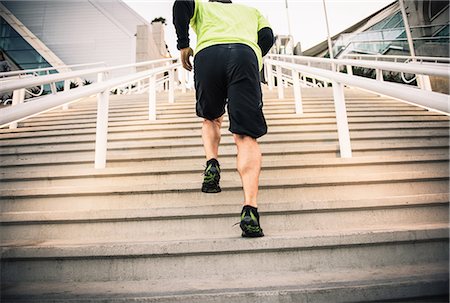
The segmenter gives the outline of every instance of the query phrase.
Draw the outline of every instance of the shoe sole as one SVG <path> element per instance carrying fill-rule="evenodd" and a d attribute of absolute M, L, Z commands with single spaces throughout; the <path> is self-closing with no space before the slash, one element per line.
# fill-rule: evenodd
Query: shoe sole
<path fill-rule="evenodd" d="M 204 193 L 219 193 L 221 192 L 221 188 L 219 187 L 217 188 L 203 188 L 200 190 Z"/>
<path fill-rule="evenodd" d="M 262 237 L 265 235 L 260 227 L 261 230 L 258 232 L 248 232 L 247 230 L 255 226 L 248 224 L 244 224 L 242 221 L 240 224 L 240 227 L 242 231 L 242 237 L 251 238 Z"/>

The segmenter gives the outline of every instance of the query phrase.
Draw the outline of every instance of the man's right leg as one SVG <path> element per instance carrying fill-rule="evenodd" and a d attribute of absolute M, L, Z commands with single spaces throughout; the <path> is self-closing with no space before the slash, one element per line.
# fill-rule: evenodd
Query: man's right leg
<path fill-rule="evenodd" d="M 204 119 L 202 129 L 202 136 L 206 159 L 207 161 L 213 159 L 218 159 L 218 150 L 221 138 L 221 125 L 223 120 L 223 116 L 213 120 Z"/>
<path fill-rule="evenodd" d="M 207 162 L 204 174 L 204 180 L 202 186 L 202 192 L 209 193 L 217 193 L 221 191 L 219 184 L 220 178 L 220 166 L 218 160 L 218 150 L 220 142 L 221 136 L 221 125 L 223 120 L 223 116 L 216 119 L 210 120 L 205 119 L 203 122 L 202 131 L 202 136 L 205 153 Z"/>

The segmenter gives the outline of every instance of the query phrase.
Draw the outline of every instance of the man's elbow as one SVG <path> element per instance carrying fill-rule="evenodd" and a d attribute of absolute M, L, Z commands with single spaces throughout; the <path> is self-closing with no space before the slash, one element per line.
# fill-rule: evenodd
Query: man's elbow
<path fill-rule="evenodd" d="M 258 45 L 260 46 L 262 53 L 264 57 L 269 51 L 275 42 L 273 32 L 271 28 L 267 27 L 261 29 L 258 33 Z"/>

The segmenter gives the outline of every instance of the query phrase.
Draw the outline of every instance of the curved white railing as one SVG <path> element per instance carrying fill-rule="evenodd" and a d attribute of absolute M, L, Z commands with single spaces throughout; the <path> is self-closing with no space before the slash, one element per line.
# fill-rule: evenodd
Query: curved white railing
<path fill-rule="evenodd" d="M 434 74 L 438 74 L 442 76 L 450 77 L 450 73 L 448 69 L 444 70 L 436 70 L 428 66 L 420 66 L 401 63 L 368 62 L 365 60 L 332 60 L 328 59 L 291 56 L 279 55 L 272 55 L 264 61 L 270 90 L 274 85 L 274 76 L 277 79 L 278 99 L 284 99 L 284 81 L 286 84 L 286 75 L 283 74 L 283 70 L 290 72 L 290 81 L 293 85 L 296 111 L 297 114 L 303 114 L 300 80 L 300 76 L 306 76 L 326 82 L 332 82 L 336 116 L 338 129 L 338 133 L 341 157 L 348 158 L 352 155 L 343 87 L 346 85 L 359 88 L 394 98 L 423 107 L 439 111 L 446 114 L 450 114 L 450 100 L 448 95 L 389 82 L 381 82 L 377 80 L 346 74 L 323 68 L 323 69 L 302 64 L 286 62 L 272 59 L 275 58 L 288 59 L 295 62 L 295 59 L 302 62 L 314 62 L 340 64 L 345 65 L 350 63 L 357 66 L 362 66 L 375 69 L 381 69 L 393 70 L 423 74 L 427 75 Z M 276 70 L 275 76 L 273 73 L 273 66 Z"/>
<path fill-rule="evenodd" d="M 0 92 L 6 92 L 29 87 L 40 86 L 38 85 L 53 83 L 63 81 L 69 79 L 77 78 L 88 75 L 97 74 L 102 74 L 116 70 L 129 68 L 136 67 L 141 67 L 150 66 L 151 69 L 157 64 L 158 64 L 176 61 L 176 59 L 163 59 L 150 61 L 134 64 L 129 64 L 110 67 L 104 67 L 74 71 L 64 73 L 54 74 L 39 77 L 27 78 L 20 81 L 9 81 L 5 83 L 0 86 Z"/>
<path fill-rule="evenodd" d="M 383 55 L 376 55 L 356 54 L 346 54 L 342 56 L 348 59 L 356 59 L 373 60 L 392 61 L 396 62 L 415 61 L 419 63 L 450 63 L 450 58 L 442 57 L 436 57 L 414 56 L 416 57 L 408 56 Z"/>
<path fill-rule="evenodd" d="M 70 69 L 75 68 L 85 67 L 92 66 L 101 65 L 105 65 L 105 63 L 103 62 L 97 62 L 93 63 L 80 64 L 72 65 L 67 65 L 57 66 L 45 68 L 34 69 L 22 70 L 13 71 L 0 73 L 0 81 L 7 80 L 9 76 L 10 77 L 30 74 L 35 75 L 39 75 L 37 74 L 45 71 L 48 75 L 50 71 L 54 70 L 59 71 L 57 70 L 61 70 L 64 72 L 70 71 Z"/>
<path fill-rule="evenodd" d="M 149 120 L 156 120 L 156 95 L 157 77 L 160 75 L 168 74 L 168 95 L 169 103 L 174 103 L 174 89 L 176 85 L 175 76 L 175 71 L 181 68 L 181 63 L 170 63 L 178 60 L 173 59 L 164 59 L 141 63 L 105 68 L 100 68 L 74 72 L 64 73 L 30 79 L 26 79 L 7 84 L 9 89 L 13 88 L 17 91 L 23 92 L 25 87 L 30 85 L 43 84 L 56 81 L 60 81 L 77 76 L 95 73 L 99 73 L 98 82 L 89 85 L 47 96 L 24 103 L 17 103 L 9 107 L 0 110 L 0 128 L 10 125 L 16 127 L 18 122 L 64 105 L 76 102 L 82 99 L 97 94 L 98 109 L 97 114 L 95 156 L 95 168 L 104 168 L 106 164 L 107 137 L 108 119 L 109 97 L 111 89 L 119 87 L 128 86 L 133 83 L 149 82 L 147 87 L 149 94 L 149 112 L 148 116 Z M 138 67 L 158 64 L 159 63 L 168 63 L 170 64 L 159 67 L 108 80 L 103 79 L 104 73 L 117 69 L 131 67 Z M 184 73 L 182 72 L 182 87 L 184 91 Z"/>

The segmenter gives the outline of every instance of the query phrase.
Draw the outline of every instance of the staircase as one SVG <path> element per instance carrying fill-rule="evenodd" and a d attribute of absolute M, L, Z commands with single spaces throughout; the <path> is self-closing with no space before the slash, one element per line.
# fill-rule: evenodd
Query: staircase
<path fill-rule="evenodd" d="M 225 119 L 220 155 L 223 193 L 206 195 L 200 192 L 204 160 L 201 136 L 201 120 L 194 115 L 194 93 L 176 95 L 176 104 L 168 104 L 165 94 L 158 95 L 158 121 L 147 121 L 147 96 L 115 96 L 111 97 L 107 169 L 93 169 L 96 103 L 93 98 L 79 102 L 66 111 L 57 110 L 26 120 L 16 130 L 0 129 L 1 259 L 1 302 L 269 302 L 365 302 L 369 301 L 422 302 L 448 302 L 449 174 L 449 117 L 393 100 L 354 89 L 345 90 L 353 152 L 352 159 L 340 159 L 331 87 L 303 89 L 305 115 L 296 116 L 292 91 L 286 90 L 286 100 L 277 100 L 275 92 L 265 91 L 265 111 L 270 133 L 260 139 L 263 158 L 259 200 L 261 221 L 266 237 L 257 239 L 242 239 L 237 225 L 243 197 L 240 180 L 235 167 L 236 150 Z"/>

